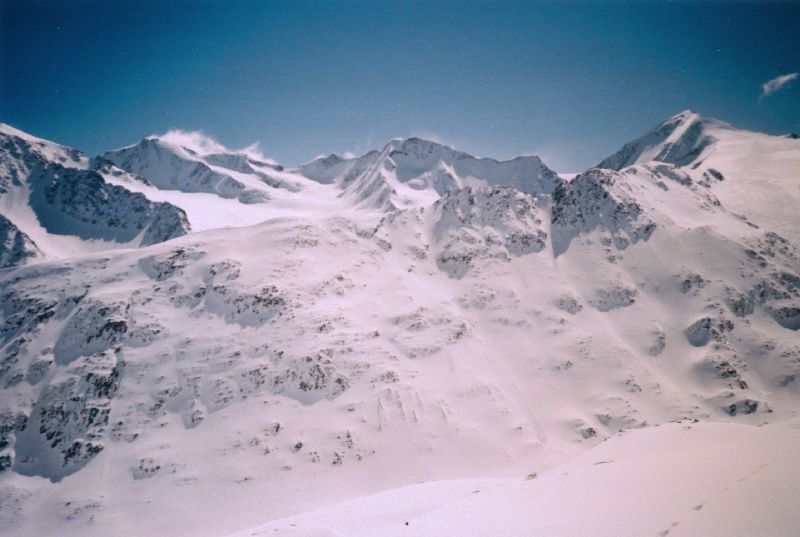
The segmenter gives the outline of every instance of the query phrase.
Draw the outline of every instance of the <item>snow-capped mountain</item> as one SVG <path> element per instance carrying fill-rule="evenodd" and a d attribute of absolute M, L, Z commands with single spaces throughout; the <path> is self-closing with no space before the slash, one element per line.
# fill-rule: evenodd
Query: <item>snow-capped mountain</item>
<path fill-rule="evenodd" d="M 728 529 L 747 516 L 724 506 L 749 504 L 755 496 L 737 485 L 730 494 L 720 488 L 739 479 L 795 481 L 800 475 L 798 464 L 763 469 L 781 456 L 789 460 L 800 406 L 800 257 L 796 217 L 800 141 L 738 130 L 716 121 L 682 114 L 667 121 L 672 131 L 655 135 L 567 182 L 531 156 L 504 162 L 472 157 L 422 139 L 399 140 L 357 159 L 323 157 L 291 171 L 230 153 L 201 154 L 152 140 L 115 153 L 127 171 L 100 159 L 92 165 L 103 181 L 185 209 L 195 232 L 151 246 L 38 262 L 0 272 L 0 520 L 9 535 L 57 534 L 224 535 L 238 531 L 279 535 L 482 534 L 505 521 L 511 535 L 534 523 L 560 534 L 580 529 L 569 502 L 614 509 L 611 499 L 652 498 L 636 476 L 646 475 L 670 491 L 692 488 L 687 472 L 671 471 L 676 452 L 697 454 L 698 491 L 657 495 L 672 515 L 695 513 L 684 526 L 700 530 L 722 508 Z M 215 173 L 270 194 L 257 205 L 221 195 Z M 702 125 L 696 139 L 714 138 L 684 151 L 665 151 L 681 121 Z M 673 520 L 633 518 L 632 525 L 609 524 L 611 533 L 638 535 L 668 530 Z M 211 208 L 253 210 L 252 220 L 214 226 Z M 541 516 L 513 517 L 501 508 L 535 502 Z M 301 187 L 296 190 L 254 183 L 261 172 Z M 777 527 L 790 527 L 795 512 L 760 510 L 775 516 Z M 285 520 L 276 519 L 364 496 L 361 500 Z M 793 491 L 775 490 L 773 505 L 791 504 Z M 607 495 L 605 486 L 630 483 L 630 494 Z M 7 225 L 5 244 L 28 244 Z M 451 531 L 458 519 L 476 521 L 461 531 Z M 761 206 L 783 194 L 782 205 Z M 667 163 L 654 157 L 682 153 Z"/>
<path fill-rule="evenodd" d="M 299 172 L 322 183 L 334 183 L 343 190 L 343 196 L 350 196 L 361 206 L 389 210 L 429 205 L 447 192 L 469 186 L 511 186 L 523 192 L 533 194 L 547 194 L 555 188 L 558 180 L 557 175 L 534 156 L 522 157 L 502 162 L 488 158 L 477 158 L 437 143 L 417 138 L 391 140 L 381 152 L 374 151 L 358 158 L 344 159 L 335 155 L 316 159 L 300 167 Z"/>
<path fill-rule="evenodd" d="M 266 185 L 291 190 L 299 190 L 300 185 L 279 181 L 261 169 L 277 172 L 276 168 L 263 163 L 256 164 L 243 155 L 214 154 L 203 156 L 190 149 L 152 137 L 144 139 L 135 145 L 105 153 L 103 157 L 112 162 L 122 169 L 147 178 L 152 183 L 159 188 L 187 192 L 202 192 L 215 194 L 223 198 L 236 198 L 240 202 L 246 204 L 263 203 L 270 199 Z"/>
<path fill-rule="evenodd" d="M 800 188 L 796 156 L 799 140 L 791 136 L 773 136 L 744 130 L 688 110 L 668 119 L 642 137 L 627 144 L 618 152 L 601 162 L 598 167 L 619 170 L 635 165 L 642 173 L 660 175 L 667 177 L 678 175 L 697 185 L 708 186 L 724 207 L 757 225 L 769 226 L 787 236 L 800 236 L 800 220 L 796 216 L 800 201 Z"/>
<path fill-rule="evenodd" d="M 185 234 L 190 228 L 182 210 L 168 203 L 153 201 L 141 194 L 107 182 L 102 175 L 93 169 L 93 161 L 78 151 L 39 139 L 5 125 L 0 125 L 0 206 L 2 210 L 2 243 L 0 247 L 1 268 L 36 259 L 72 256 L 93 251 L 124 247 L 146 246 Z"/>
<path fill-rule="evenodd" d="M 713 118 L 702 116 L 690 110 L 686 110 L 667 119 L 645 135 L 624 145 L 618 152 L 603 160 L 597 167 L 614 169 L 618 170 L 633 164 L 655 161 L 669 163 L 678 166 L 690 165 L 701 159 L 703 152 L 711 147 L 719 140 L 718 133 L 737 130 L 731 125 Z"/>

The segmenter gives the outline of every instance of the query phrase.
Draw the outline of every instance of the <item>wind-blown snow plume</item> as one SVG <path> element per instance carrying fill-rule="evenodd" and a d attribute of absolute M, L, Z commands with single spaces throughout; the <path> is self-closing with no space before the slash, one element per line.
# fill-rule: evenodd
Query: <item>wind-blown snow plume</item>
<path fill-rule="evenodd" d="M 187 131 L 179 129 L 172 129 L 161 135 L 152 134 L 149 138 L 157 138 L 166 142 L 181 146 L 189 149 L 203 156 L 211 154 L 224 153 L 236 153 L 245 155 L 263 162 L 274 164 L 276 162 L 265 156 L 261 150 L 261 143 L 257 141 L 247 146 L 240 149 L 232 149 L 227 147 L 221 143 L 215 138 L 201 131 Z"/>

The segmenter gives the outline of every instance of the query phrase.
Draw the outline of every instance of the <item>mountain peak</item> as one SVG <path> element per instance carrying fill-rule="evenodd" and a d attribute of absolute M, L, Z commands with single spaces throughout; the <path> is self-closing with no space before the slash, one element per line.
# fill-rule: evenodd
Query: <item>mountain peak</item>
<path fill-rule="evenodd" d="M 595 167 L 619 170 L 633 164 L 652 161 L 658 161 L 683 166 L 694 162 L 706 149 L 717 141 L 720 131 L 739 130 L 729 124 L 711 117 L 700 115 L 689 108 L 668 118 L 644 135 L 626 144 L 616 153 L 603 160 Z"/>
<path fill-rule="evenodd" d="M 446 145 L 440 143 L 417 137 L 410 137 L 408 138 L 396 138 L 390 141 L 384 148 L 384 154 L 390 157 L 392 157 L 398 154 L 412 156 L 418 159 L 426 159 L 430 158 L 445 159 L 449 159 L 456 155 L 466 155 Z"/>

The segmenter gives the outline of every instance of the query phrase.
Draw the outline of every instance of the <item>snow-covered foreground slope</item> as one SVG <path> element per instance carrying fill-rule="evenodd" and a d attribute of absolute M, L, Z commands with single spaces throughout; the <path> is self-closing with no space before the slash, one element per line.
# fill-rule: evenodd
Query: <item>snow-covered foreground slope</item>
<path fill-rule="evenodd" d="M 158 189 L 155 183 L 112 167 L 100 171 L 109 180 L 179 196 L 209 196 L 244 208 L 264 206 L 265 221 L 251 226 L 211 229 L 142 248 L 98 253 L 0 271 L 0 522 L 8 535 L 113 534 L 219 536 L 338 502 L 424 482 L 444 481 L 352 503 L 353 514 L 392 503 L 385 519 L 367 517 L 360 527 L 338 518 L 331 531 L 377 533 L 412 517 L 419 535 L 461 534 L 460 509 L 469 510 L 488 486 L 484 518 L 473 519 L 475 534 L 505 534 L 487 530 L 508 519 L 510 536 L 538 511 L 524 506 L 571 502 L 581 479 L 562 476 L 563 467 L 597 485 L 588 489 L 580 511 L 597 514 L 590 505 L 603 494 L 605 483 L 630 480 L 644 466 L 665 485 L 652 493 L 670 505 L 664 519 L 644 513 L 631 526 L 607 526 L 653 533 L 688 528 L 693 506 L 706 501 L 720 510 L 727 493 L 719 491 L 712 475 L 717 461 L 700 470 L 694 487 L 708 496 L 687 507 L 675 502 L 674 489 L 694 466 L 683 469 L 669 454 L 726 452 L 731 441 L 752 455 L 726 456 L 722 474 L 737 479 L 760 464 L 759 445 L 770 458 L 791 454 L 797 427 L 778 423 L 797 418 L 800 409 L 800 254 L 796 236 L 786 232 L 792 219 L 780 211 L 752 213 L 733 210 L 716 194 L 722 181 L 695 177 L 696 170 L 652 160 L 614 170 L 594 168 L 568 181 L 554 176 L 545 188 L 537 173 L 483 176 L 483 180 L 461 185 L 458 178 L 474 176 L 451 173 L 452 187 L 414 190 L 426 194 L 399 211 L 395 202 L 403 198 L 403 189 L 390 194 L 391 205 L 366 203 L 345 186 L 349 172 L 333 170 L 330 179 L 309 173 L 300 190 L 258 205 L 215 194 Z M 780 185 L 782 169 L 800 169 L 800 151 L 767 143 L 758 166 L 765 177 Z M 765 499 L 759 510 L 782 504 L 783 490 L 756 479 Z M 607 496 L 642 501 L 635 484 Z M 313 514 L 288 523 L 329 524 Z M 674 482 L 660 473 L 657 464 L 675 467 Z M 687 432 L 672 420 L 700 420 Z M 514 517 L 503 510 L 506 503 L 525 514 Z M 406 178 L 399 155 L 389 157 Z M 557 512 L 541 522 L 560 524 Z M 331 535 L 317 529 L 299 535 Z"/>
<path fill-rule="evenodd" d="M 561 466 L 519 479 L 445 481 L 415 485 L 333 505 L 316 511 L 282 519 L 228 537 L 272 536 L 277 537 L 383 537 L 396 536 L 437 537 L 443 535 L 476 536 L 583 536 L 590 537 L 697 536 L 715 537 L 784 536 L 795 535 L 800 524 L 800 513 L 797 508 L 800 477 L 800 422 L 796 420 L 762 427 L 725 423 L 671 423 L 643 430 L 621 433 Z"/>

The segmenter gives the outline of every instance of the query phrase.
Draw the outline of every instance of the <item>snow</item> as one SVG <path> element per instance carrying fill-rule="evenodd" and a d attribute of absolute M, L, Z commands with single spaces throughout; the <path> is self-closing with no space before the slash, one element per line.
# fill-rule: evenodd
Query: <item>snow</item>
<path fill-rule="evenodd" d="M 419 207 L 431 204 L 448 191 L 470 186 L 488 186 L 501 185 L 512 186 L 526 193 L 545 194 L 555 188 L 557 174 L 545 166 L 538 157 L 522 157 L 502 162 L 487 158 L 476 158 L 440 144 L 417 138 L 391 140 L 381 152 L 373 151 L 359 158 L 344 159 L 336 155 L 316 159 L 300 167 L 297 171 L 322 183 L 335 183 L 361 207 L 385 210 Z"/>
<path fill-rule="evenodd" d="M 116 152 L 116 164 L 11 133 L 6 139 L 33 161 L 78 175 L 100 214 L 117 219 L 101 192 L 168 205 L 188 223 L 182 235 L 143 247 L 141 236 L 126 242 L 50 233 L 29 196 L 41 176 L 17 156 L 2 160 L 2 214 L 42 252 L 0 273 L 0 523 L 7 535 L 398 535 L 792 535 L 797 526 L 796 501 L 800 348 L 797 337 L 800 290 L 796 184 L 800 158 L 797 141 L 744 131 L 686 112 L 667 121 L 669 136 L 646 136 L 622 165 L 561 178 L 533 156 L 503 162 L 476 158 L 421 139 L 393 140 L 383 149 L 357 158 L 323 157 L 291 171 L 237 152 L 203 152 L 153 138 Z M 266 195 L 258 204 L 216 188 L 220 180 Z"/>
<path fill-rule="evenodd" d="M 797 483 L 799 478 L 800 422 L 796 420 L 760 428 L 723 422 L 696 423 L 682 422 L 621 434 L 563 465 L 525 479 L 486 481 L 446 481 L 402 488 L 278 520 L 227 537 L 253 537 L 261 535 L 302 537 L 329 536 L 437 536 L 442 535 L 479 536 L 580 535 L 590 537 L 633 537 L 645 535 L 708 536 L 793 535 L 800 521 L 797 509 Z"/>

